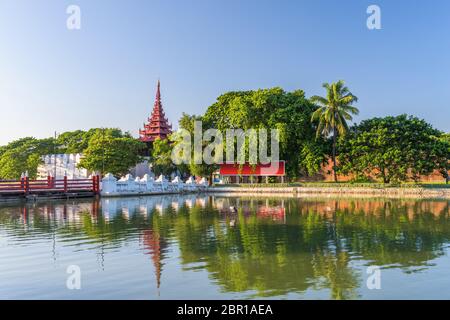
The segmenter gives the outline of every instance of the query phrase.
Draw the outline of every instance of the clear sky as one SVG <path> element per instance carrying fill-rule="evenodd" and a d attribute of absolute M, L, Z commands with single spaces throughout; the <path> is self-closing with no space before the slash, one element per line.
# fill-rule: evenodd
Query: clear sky
<path fill-rule="evenodd" d="M 43 0 L 0 0 L 0 144 L 25 136 L 47 137 L 56 132 L 95 127 L 118 127 L 136 134 L 151 111 L 154 99 L 156 82 L 160 77 L 163 103 L 169 120 L 176 124 L 182 112 L 201 114 L 222 93 L 232 90 L 244 90 L 280 86 L 286 90 L 303 89 L 307 95 L 323 94 L 322 83 L 344 79 L 353 93 L 359 97 L 360 116 L 355 119 L 410 113 L 425 119 L 441 130 L 450 132 L 450 0 L 421 1 L 417 0 L 280 1 L 250 0 L 159 1 Z M 375 3 L 381 7 L 382 30 L 369 30 L 366 26 L 367 6 Z M 81 8 L 81 30 L 68 30 L 66 9 L 73 3 Z"/>

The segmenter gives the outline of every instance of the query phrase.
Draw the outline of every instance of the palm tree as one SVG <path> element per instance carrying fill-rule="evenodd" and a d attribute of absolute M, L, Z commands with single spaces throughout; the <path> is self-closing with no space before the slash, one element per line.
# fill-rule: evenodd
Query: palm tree
<path fill-rule="evenodd" d="M 353 95 L 345 85 L 343 80 L 340 80 L 334 83 L 324 83 L 323 86 L 327 92 L 326 98 L 319 96 L 314 96 L 310 98 L 310 101 L 318 105 L 318 109 L 312 114 L 312 121 L 318 121 L 317 136 L 323 135 L 327 138 L 332 132 L 333 140 L 332 155 L 334 179 L 337 183 L 336 164 L 336 143 L 338 134 L 344 136 L 348 130 L 347 120 L 352 121 L 352 114 L 358 115 L 359 111 L 356 107 L 352 106 L 353 103 L 357 102 L 357 97 Z"/>

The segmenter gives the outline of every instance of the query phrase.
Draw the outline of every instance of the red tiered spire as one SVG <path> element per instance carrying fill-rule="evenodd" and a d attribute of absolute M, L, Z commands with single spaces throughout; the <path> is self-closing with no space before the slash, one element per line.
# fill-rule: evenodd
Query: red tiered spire
<path fill-rule="evenodd" d="M 157 138 L 166 139 L 171 132 L 172 134 L 172 127 L 169 123 L 166 117 L 162 107 L 160 91 L 160 81 L 158 80 L 157 88 L 156 97 L 152 113 L 148 120 L 147 124 L 144 123 L 144 130 L 139 130 L 140 140 L 144 142 L 153 142 Z"/>
<path fill-rule="evenodd" d="M 149 230 L 144 230 L 142 239 L 143 241 L 144 247 L 147 251 L 144 253 L 151 255 L 151 259 L 152 259 L 155 270 L 157 288 L 160 289 L 162 269 L 163 264 L 162 262 L 164 257 L 163 254 L 167 246 L 166 242 L 157 230 L 147 229 Z"/>

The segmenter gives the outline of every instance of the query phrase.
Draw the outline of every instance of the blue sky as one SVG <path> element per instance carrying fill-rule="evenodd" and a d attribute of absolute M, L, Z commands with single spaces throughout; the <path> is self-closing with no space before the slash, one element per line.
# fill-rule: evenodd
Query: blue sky
<path fill-rule="evenodd" d="M 161 79 L 163 104 L 170 120 L 175 124 L 182 112 L 201 114 L 222 93 L 232 90 L 244 90 L 280 86 L 286 90 L 303 89 L 307 96 L 323 93 L 321 83 L 343 79 L 359 100 L 357 105 L 361 112 L 356 120 L 391 114 L 410 113 L 425 119 L 441 130 L 450 132 L 450 1 L 363 0 L 335 1 L 266 1 L 262 0 L 154 1 L 49 0 L 45 1 L 0 0 L 0 144 L 25 136 L 47 137 L 56 132 L 95 127 L 119 127 L 136 135 L 152 108 L 157 80 Z M 375 3 L 381 7 L 382 30 L 367 30 L 367 6 Z M 76 4 L 81 8 L 81 30 L 66 29 L 67 5 Z"/>

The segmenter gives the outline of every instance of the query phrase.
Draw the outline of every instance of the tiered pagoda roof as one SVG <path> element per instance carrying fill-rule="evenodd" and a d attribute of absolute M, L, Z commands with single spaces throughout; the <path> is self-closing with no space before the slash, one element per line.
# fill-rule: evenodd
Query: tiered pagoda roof
<path fill-rule="evenodd" d="M 148 119 L 148 123 L 144 123 L 144 129 L 139 130 L 140 140 L 144 142 L 153 142 L 157 138 L 166 139 L 171 132 L 172 134 L 172 126 L 168 121 L 165 115 L 162 105 L 161 101 L 160 86 L 160 81 L 158 80 L 156 96 L 155 101 L 151 115 Z"/>

